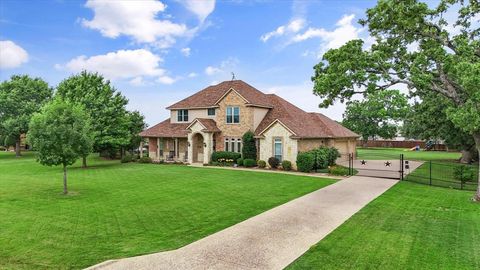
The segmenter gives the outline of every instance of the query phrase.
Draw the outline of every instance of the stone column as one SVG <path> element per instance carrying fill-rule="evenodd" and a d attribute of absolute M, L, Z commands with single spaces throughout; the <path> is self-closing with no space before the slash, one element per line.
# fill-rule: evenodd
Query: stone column
<path fill-rule="evenodd" d="M 157 160 L 160 160 L 160 139 L 161 138 L 157 137 L 157 143 L 156 156 Z"/>
<path fill-rule="evenodd" d="M 143 137 L 140 143 L 140 158 L 144 157 L 143 156 L 143 145 L 144 147 Z"/>

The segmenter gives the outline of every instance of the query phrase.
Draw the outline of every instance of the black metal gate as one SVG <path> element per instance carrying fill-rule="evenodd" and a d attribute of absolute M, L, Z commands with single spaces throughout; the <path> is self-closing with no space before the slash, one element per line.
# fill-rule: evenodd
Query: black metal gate
<path fill-rule="evenodd" d="M 356 159 L 354 153 L 349 154 L 348 163 L 349 171 L 350 175 L 354 175 L 372 177 L 394 179 L 399 180 L 403 180 L 405 173 L 405 169 L 409 169 L 409 162 L 404 160 L 404 155 L 402 154 L 397 155 L 379 154 L 372 159 L 364 160 L 366 159 Z"/>

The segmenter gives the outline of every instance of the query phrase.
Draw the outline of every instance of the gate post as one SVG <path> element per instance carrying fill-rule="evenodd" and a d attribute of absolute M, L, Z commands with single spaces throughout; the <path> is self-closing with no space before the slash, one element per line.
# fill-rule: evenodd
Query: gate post
<path fill-rule="evenodd" d="M 401 165 L 400 172 L 400 180 L 402 180 L 403 182 L 404 178 L 404 155 L 402 154 L 400 154 L 400 167 Z"/>

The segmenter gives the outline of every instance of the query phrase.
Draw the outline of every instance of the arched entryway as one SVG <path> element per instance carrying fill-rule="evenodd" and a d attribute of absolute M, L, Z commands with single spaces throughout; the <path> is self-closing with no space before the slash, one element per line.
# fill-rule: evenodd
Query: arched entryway
<path fill-rule="evenodd" d="M 204 139 L 201 133 L 195 133 L 192 138 L 192 159 L 194 163 L 203 163 L 204 161 L 204 155 L 203 157 L 204 151 Z"/>

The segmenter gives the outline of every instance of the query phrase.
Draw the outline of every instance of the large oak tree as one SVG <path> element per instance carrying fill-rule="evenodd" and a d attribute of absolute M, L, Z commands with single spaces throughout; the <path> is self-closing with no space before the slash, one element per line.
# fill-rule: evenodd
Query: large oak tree
<path fill-rule="evenodd" d="M 111 85 L 109 81 L 104 79 L 100 74 L 83 71 L 62 81 L 57 88 L 57 94 L 63 99 L 72 103 L 81 104 L 85 109 L 87 113 L 92 120 L 93 146 L 93 150 L 96 152 L 108 151 L 110 153 L 115 153 L 119 151 L 121 147 L 129 144 L 131 139 L 131 135 L 129 131 L 130 120 L 126 109 L 127 99 Z M 86 154 L 83 157 L 83 166 L 86 167 Z"/>
<path fill-rule="evenodd" d="M 21 155 L 20 149 L 21 135 L 28 133 L 28 125 L 33 114 L 39 111 L 42 106 L 52 98 L 53 91 L 46 82 L 39 78 L 32 78 L 26 75 L 13 75 L 10 79 L 0 83 L 0 133 L 4 139 L 1 144 L 11 140 L 15 140 L 15 149 L 17 158 Z"/>
<path fill-rule="evenodd" d="M 480 149 L 480 34 L 478 18 L 480 10 L 479 1 L 442 0 L 434 8 L 415 0 L 379 0 L 376 6 L 367 10 L 365 18 L 359 22 L 368 28 L 370 34 L 376 41 L 370 48 L 364 49 L 362 40 L 354 40 L 337 49 L 330 50 L 324 54 L 321 62 L 315 66 L 314 85 L 314 93 L 324 99 L 321 105 L 328 106 L 337 100 L 350 100 L 354 94 L 367 94 L 401 84 L 407 85 L 412 96 L 435 92 L 450 100 L 451 103 L 447 109 L 447 116 L 455 126 L 471 135 L 475 141 L 477 150 Z M 455 22 L 446 22 L 445 17 L 456 17 Z M 480 184 L 475 199 L 480 201 Z"/>

